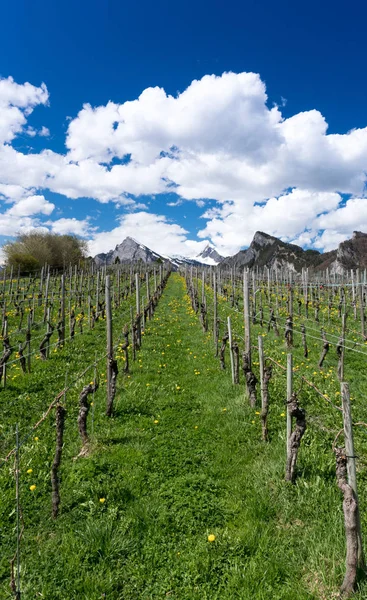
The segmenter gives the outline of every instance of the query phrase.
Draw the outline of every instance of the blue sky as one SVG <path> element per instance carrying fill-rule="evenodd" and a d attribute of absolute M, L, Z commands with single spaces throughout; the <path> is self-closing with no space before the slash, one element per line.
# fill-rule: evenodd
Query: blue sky
<path fill-rule="evenodd" d="M 53 3 L 37 0 L 31 2 L 16 2 L 2 7 L 2 34 L 0 38 L 0 137 L 0 200 L 0 241 L 29 228 L 44 227 L 62 233 L 71 231 L 90 240 L 90 252 L 106 251 L 129 234 L 161 253 L 196 254 L 210 240 L 225 255 L 249 244 L 257 228 L 287 240 L 327 251 L 357 229 L 367 230 L 367 204 L 364 196 L 367 165 L 367 83 L 364 76 L 366 7 L 362 3 L 320 2 L 188 2 L 179 4 L 165 1 L 132 3 L 90 1 Z"/>

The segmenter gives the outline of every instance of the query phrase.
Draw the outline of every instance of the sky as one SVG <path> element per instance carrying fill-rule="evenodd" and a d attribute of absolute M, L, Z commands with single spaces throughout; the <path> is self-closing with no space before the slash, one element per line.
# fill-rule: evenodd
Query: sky
<path fill-rule="evenodd" d="M 15 0 L 2 6 L 2 34 L 0 38 L 0 245 L 21 233 L 39 228 L 62 234 L 71 233 L 88 240 L 90 255 L 111 250 L 128 235 L 164 255 L 196 256 L 209 242 L 225 257 L 249 245 L 257 229 L 305 247 L 328 252 L 356 230 L 367 232 L 366 174 L 367 170 L 367 95 L 365 27 L 367 6 L 360 2 L 326 2 L 214 1 L 175 3 L 166 1 L 130 3 L 113 0 L 102 2 L 87 0 L 55 2 Z"/>

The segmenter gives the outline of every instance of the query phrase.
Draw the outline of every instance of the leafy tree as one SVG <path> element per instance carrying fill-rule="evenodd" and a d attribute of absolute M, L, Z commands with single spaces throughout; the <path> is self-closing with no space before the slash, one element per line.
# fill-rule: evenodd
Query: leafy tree
<path fill-rule="evenodd" d="M 35 231 L 30 233 L 21 234 L 13 241 L 7 243 L 3 246 L 3 250 L 7 266 L 12 266 L 17 269 L 20 267 L 21 272 L 27 272 L 40 268 L 46 263 L 52 267 L 57 268 L 63 268 L 70 264 L 74 265 L 77 264 L 86 257 L 87 246 L 87 242 L 71 235 L 62 235 L 46 232 L 39 232 Z"/>
<path fill-rule="evenodd" d="M 121 262 L 118 256 L 117 255 L 114 261 L 114 264 L 120 264 Z"/>

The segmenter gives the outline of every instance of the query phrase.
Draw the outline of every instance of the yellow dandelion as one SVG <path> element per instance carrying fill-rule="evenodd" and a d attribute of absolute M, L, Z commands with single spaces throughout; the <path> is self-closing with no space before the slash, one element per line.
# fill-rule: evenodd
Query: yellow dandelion
<path fill-rule="evenodd" d="M 33 492 L 36 488 L 36 485 L 32 484 L 34 485 L 31 485 L 29 489 L 31 489 L 29 490 Z"/>
<path fill-rule="evenodd" d="M 27 473 L 30 474 L 33 472 L 33 469 L 31 468 L 27 470 Z"/>
<path fill-rule="evenodd" d="M 154 424 L 158 424 L 160 422 L 158 420 L 154 420 Z"/>
<path fill-rule="evenodd" d="M 208 541 L 210 542 L 214 542 L 216 538 L 217 537 L 213 534 L 209 534 L 211 535 L 208 535 Z"/>
<path fill-rule="evenodd" d="M 104 503 L 106 499 L 105 498 L 101 498 L 100 497 L 99 502 L 103 504 Z"/>

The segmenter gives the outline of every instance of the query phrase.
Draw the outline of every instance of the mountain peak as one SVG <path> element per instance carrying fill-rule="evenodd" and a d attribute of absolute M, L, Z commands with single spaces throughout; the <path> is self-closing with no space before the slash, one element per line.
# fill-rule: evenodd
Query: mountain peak
<path fill-rule="evenodd" d="M 212 265 L 216 265 L 223 261 L 223 257 L 218 253 L 214 247 L 209 244 L 211 243 L 207 243 L 206 247 L 195 257 L 205 264 Z"/>
<path fill-rule="evenodd" d="M 118 258 L 118 262 L 124 262 L 141 261 L 145 263 L 151 263 L 156 261 L 160 258 L 163 259 L 161 256 L 140 243 L 130 236 L 127 236 L 121 243 L 116 245 L 115 249 L 111 250 L 107 253 L 98 254 L 94 259 L 97 265 L 104 264 L 110 265 L 115 263 Z"/>
<path fill-rule="evenodd" d="M 251 243 L 251 245 L 256 244 L 262 246 L 272 244 L 280 241 L 279 239 L 266 233 L 259 231 L 258 230 L 255 234 Z"/>

